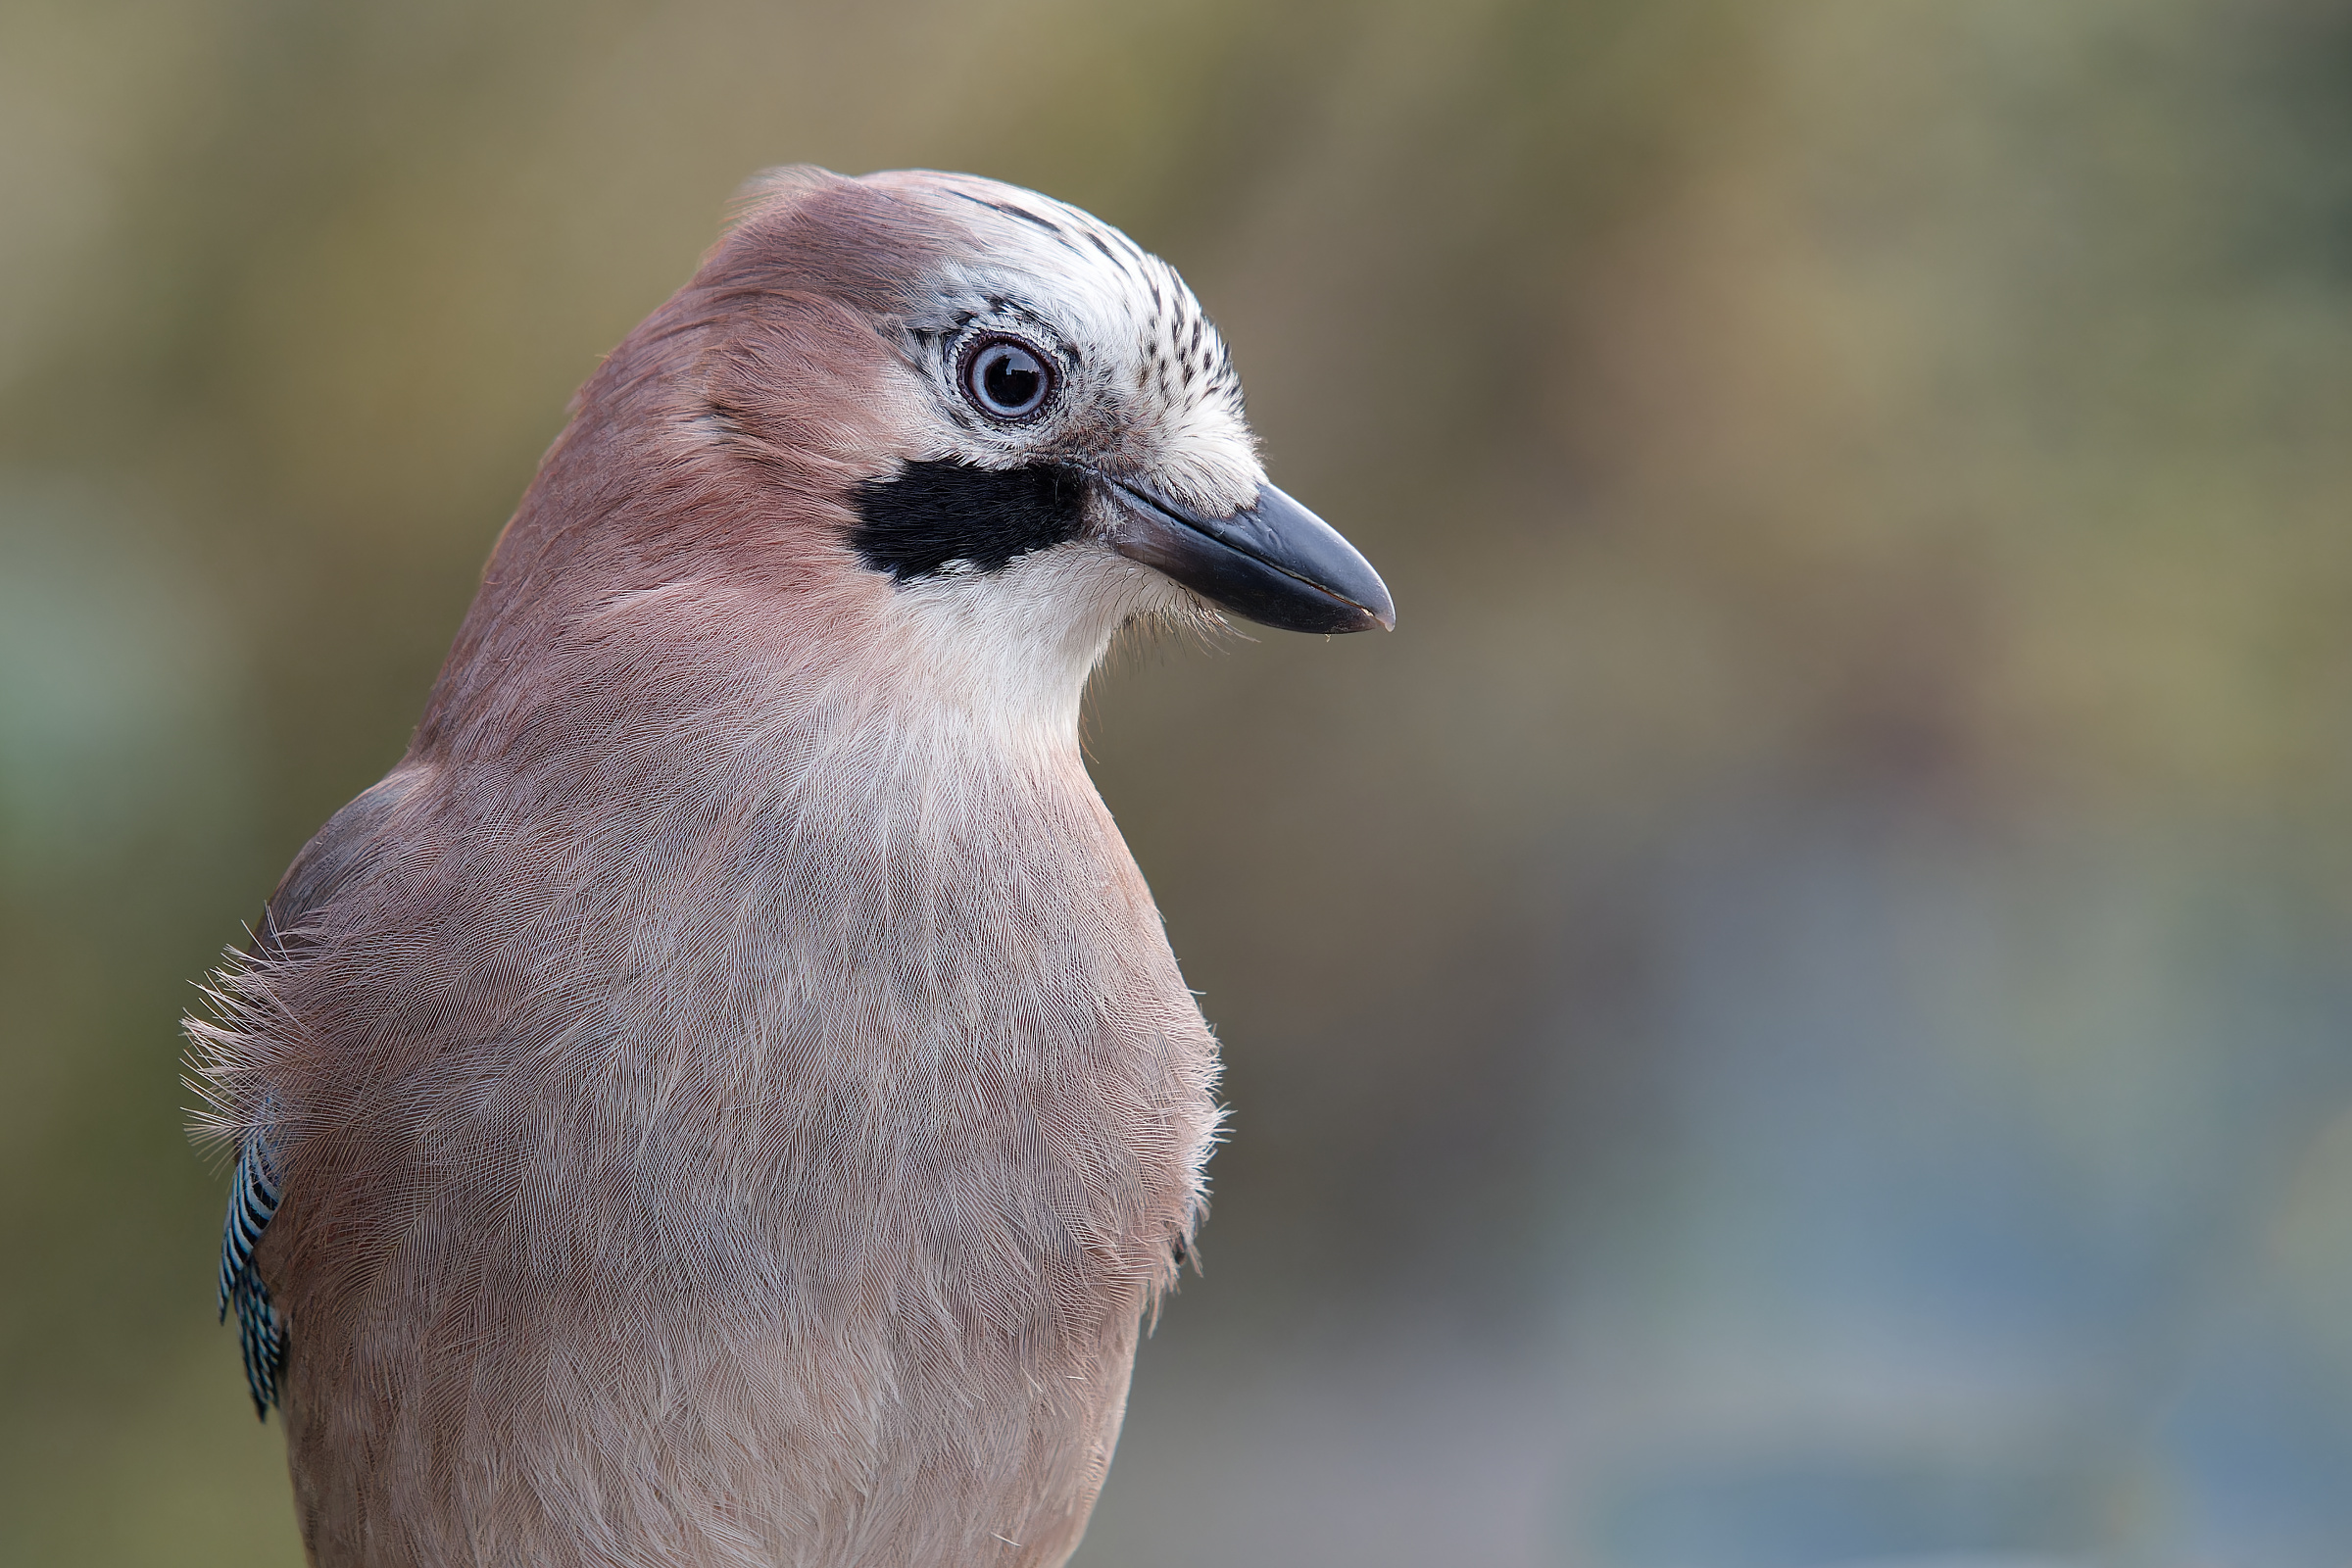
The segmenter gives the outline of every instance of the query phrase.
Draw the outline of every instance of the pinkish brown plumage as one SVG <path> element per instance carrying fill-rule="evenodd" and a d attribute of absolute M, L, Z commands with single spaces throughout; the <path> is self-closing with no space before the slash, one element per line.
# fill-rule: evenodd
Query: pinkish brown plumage
<path fill-rule="evenodd" d="M 304 849 L 192 1039 L 213 1126 L 241 1150 L 221 1288 L 240 1315 L 257 1402 L 282 1401 L 302 1530 L 318 1565 L 1057 1564 L 1073 1549 L 1111 1456 L 1140 1323 L 1200 1216 L 1216 1056 L 1141 878 L 1079 759 L 1075 724 L 1084 679 L 1122 625 L 1213 602 L 1276 624 L 1343 631 L 1391 619 L 1380 581 L 1337 536 L 1262 481 L 1224 350 L 1172 271 L 1074 209 L 965 175 L 771 176 L 690 283 L 628 338 L 593 378 L 498 547 L 406 758 Z"/>

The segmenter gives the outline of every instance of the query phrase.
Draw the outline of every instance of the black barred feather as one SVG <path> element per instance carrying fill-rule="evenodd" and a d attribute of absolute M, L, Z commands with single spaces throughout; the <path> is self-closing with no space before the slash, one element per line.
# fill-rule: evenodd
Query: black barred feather
<path fill-rule="evenodd" d="M 270 1406 L 278 1403 L 287 1351 L 284 1324 L 254 1265 L 254 1252 L 279 1202 L 279 1190 L 267 1146 L 257 1132 L 244 1140 L 236 1166 L 223 1236 L 219 1287 L 220 1316 L 224 1322 L 233 1305 L 236 1314 L 245 1373 L 258 1417 L 266 1421 Z"/>

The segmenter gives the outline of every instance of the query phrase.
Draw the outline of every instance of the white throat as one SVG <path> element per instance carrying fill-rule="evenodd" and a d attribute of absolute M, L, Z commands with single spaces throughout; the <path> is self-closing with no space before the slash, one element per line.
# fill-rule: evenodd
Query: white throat
<path fill-rule="evenodd" d="M 1022 747 L 1075 748 L 1085 683 L 1121 627 L 1138 615 L 1176 609 L 1188 598 L 1158 573 L 1113 554 L 1091 540 L 1078 540 L 1019 557 L 996 572 L 954 569 L 899 585 L 892 590 L 893 616 L 903 640 L 902 675 L 915 685 L 944 725 Z"/>

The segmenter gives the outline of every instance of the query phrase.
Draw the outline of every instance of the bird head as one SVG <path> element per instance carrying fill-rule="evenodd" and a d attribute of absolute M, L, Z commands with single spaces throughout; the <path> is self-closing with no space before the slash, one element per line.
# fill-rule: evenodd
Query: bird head
<path fill-rule="evenodd" d="M 1267 480 L 1257 457 L 1230 353 L 1192 292 L 1169 266 L 1088 214 L 1031 192 L 970 176 L 900 172 L 859 182 L 971 239 L 940 246 L 908 279 L 889 334 L 920 393 L 921 452 L 885 480 L 860 487 L 854 543 L 868 564 L 902 581 L 1018 573 L 1027 556 L 1050 551 L 1141 563 L 1153 574 L 1119 573 L 1138 609 L 1171 599 L 1164 581 L 1226 611 L 1283 629 L 1339 633 L 1394 624 L 1393 603 L 1376 571 L 1334 530 Z"/>
<path fill-rule="evenodd" d="M 796 167 L 756 179 L 694 279 L 639 328 L 591 381 L 493 564 L 485 601 L 568 581 L 575 613 L 679 595 L 715 577 L 760 581 L 803 641 L 856 649 L 857 669 L 914 668 L 927 701 L 961 690 L 971 709 L 1041 711 L 1066 733 L 1086 677 L 1119 628 L 1140 620 L 1228 612 L 1277 628 L 1329 633 L 1394 626 L 1394 605 L 1379 575 L 1340 534 L 1266 479 L 1228 350 L 1182 278 L 1116 229 L 1068 205 L 989 179 L 926 171 L 852 178 Z"/>

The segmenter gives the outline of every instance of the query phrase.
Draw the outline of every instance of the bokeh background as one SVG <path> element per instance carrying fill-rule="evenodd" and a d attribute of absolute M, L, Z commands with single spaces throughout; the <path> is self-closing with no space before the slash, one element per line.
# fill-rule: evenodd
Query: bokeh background
<path fill-rule="evenodd" d="M 2341 1568 L 2352 1552 L 2352 10 L 2321 0 L 1375 0 L 774 4 L 10 0 L 0 11 L 0 1562 L 257 1568 L 299 1562 L 276 1425 L 255 1426 L 211 1294 L 222 1180 L 183 1140 L 175 1019 L 308 833 L 396 758 L 493 538 L 596 359 L 687 275 L 738 180 L 771 163 L 964 168 L 1088 206 L 1184 268 L 1235 346 L 1274 474 L 1365 547 L 1401 606 L 1394 636 L 1174 646 L 1121 663 L 1091 705 L 1091 752 L 1228 1051 L 1233 1120 L 1203 1257 L 1144 1352 L 1122 1450 L 1081 1564 L 1795 1568 L 1902 1563 Z"/>

